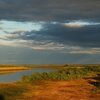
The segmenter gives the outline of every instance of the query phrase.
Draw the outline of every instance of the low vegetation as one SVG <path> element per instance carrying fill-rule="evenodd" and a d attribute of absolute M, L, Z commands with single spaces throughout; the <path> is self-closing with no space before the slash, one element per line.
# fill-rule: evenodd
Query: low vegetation
<path fill-rule="evenodd" d="M 12 99 L 17 100 L 18 100 L 18 97 L 23 95 L 21 94 L 23 93 L 28 90 L 27 89 L 26 87 L 19 84 L 13 84 L 15 83 L 11 84 L 0 84 L 0 100 L 14 100 Z"/>
<path fill-rule="evenodd" d="M 91 66 L 84 66 L 80 67 L 66 67 L 61 70 L 59 70 L 55 72 L 51 72 L 47 73 L 48 72 L 40 73 L 34 73 L 30 76 L 23 76 L 22 81 L 23 82 L 32 82 L 37 81 L 40 80 L 38 81 L 43 80 L 56 80 L 54 81 L 61 80 L 69 80 L 74 79 L 81 78 L 91 75 L 95 75 L 100 72 L 100 66 L 93 66 L 95 67 Z"/>
<path fill-rule="evenodd" d="M 33 75 L 27 76 L 23 76 L 21 80 L 19 82 L 13 83 L 0 84 L 0 100 L 12 100 L 12 98 L 16 100 L 32 100 L 36 97 L 37 98 L 33 100 L 53 100 L 55 99 L 51 98 L 55 95 L 53 94 L 49 94 L 52 93 L 53 93 L 53 89 L 57 91 L 58 94 L 56 94 L 55 93 L 56 98 L 61 95 L 58 95 L 61 94 L 62 94 L 61 96 L 69 95 L 67 96 L 63 98 L 67 98 L 70 95 L 67 94 L 74 95 L 75 93 L 75 96 L 77 95 L 77 92 L 80 96 L 80 97 L 80 100 L 82 96 L 81 95 L 83 95 L 83 97 L 87 96 L 88 91 L 91 91 L 91 95 L 91 96 L 94 95 L 95 100 L 99 100 L 100 86 L 100 65 L 64 65 L 63 64 L 62 69 L 57 68 L 60 70 L 54 72 L 50 72 L 36 73 L 31 74 Z M 83 94 L 80 93 L 80 95 L 78 92 L 80 88 L 84 92 Z M 43 88 L 45 87 L 49 88 L 51 92 L 50 92 Z M 49 99 L 47 99 L 47 97 L 44 99 L 43 99 L 46 95 L 46 94 L 51 96 L 48 96 Z M 71 84 L 69 81 L 66 80 L 71 80 Z M 86 91 L 87 92 L 86 96 L 85 94 Z M 79 98 L 79 97 L 74 97 L 75 98 Z M 83 99 L 85 100 L 89 100 L 88 99 Z M 88 98 L 90 99 L 90 97 L 87 97 Z M 46 67 L 45 65 L 44 69 Z M 61 89 L 61 90 L 58 89 L 62 88 Z M 45 92 L 44 93 L 44 94 L 41 93 Z M 32 65 L 31 67 L 33 68 Z M 71 92 L 72 90 L 72 94 Z M 69 98 L 68 100 L 70 100 Z M 37 99 L 38 98 L 40 99 Z"/>

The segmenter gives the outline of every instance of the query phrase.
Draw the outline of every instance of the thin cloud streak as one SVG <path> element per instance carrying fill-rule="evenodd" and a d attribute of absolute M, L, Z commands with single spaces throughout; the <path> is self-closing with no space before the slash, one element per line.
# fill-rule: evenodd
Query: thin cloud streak
<path fill-rule="evenodd" d="M 90 20 L 90 22 L 88 21 L 76 20 L 75 21 L 71 21 L 67 23 L 61 24 L 64 25 L 66 27 L 75 28 L 79 28 L 89 26 L 100 25 L 100 23 L 95 22 L 91 22 Z"/>

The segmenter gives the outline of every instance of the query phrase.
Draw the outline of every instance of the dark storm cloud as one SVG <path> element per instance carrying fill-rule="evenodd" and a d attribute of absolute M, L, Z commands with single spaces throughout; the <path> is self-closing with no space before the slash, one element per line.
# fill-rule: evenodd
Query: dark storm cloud
<path fill-rule="evenodd" d="M 66 45 L 66 44 L 74 46 L 77 45 L 75 46 L 90 47 L 100 47 L 100 37 L 99 39 L 100 35 L 100 26 L 96 27 L 95 26 L 93 27 L 86 27 L 80 28 L 76 29 L 78 28 L 73 29 L 71 28 L 67 28 L 63 26 L 59 25 L 50 25 L 52 26 L 48 26 L 48 30 L 44 30 L 37 33 L 38 34 L 42 34 L 44 37 L 45 35 L 49 38 L 50 37 L 52 37 L 52 40 L 56 42 L 62 43 Z"/>
<path fill-rule="evenodd" d="M 76 28 L 72 28 L 66 27 L 61 24 L 54 24 L 50 23 L 52 24 L 48 23 L 47 25 L 47 22 L 44 26 L 44 28 L 40 31 L 35 31 L 27 32 L 23 34 L 19 34 L 19 36 L 14 38 L 14 37 L 9 38 L 12 39 L 16 39 L 29 40 L 33 41 L 34 44 L 34 41 L 39 41 L 40 44 L 42 44 L 41 42 L 45 43 L 43 44 L 48 44 L 46 43 L 50 42 L 62 44 L 66 46 L 67 45 L 73 46 L 77 46 L 87 48 L 100 48 L 100 25 L 95 25 L 84 27 Z"/>
<path fill-rule="evenodd" d="M 100 0 L 0 0 L 0 19 L 4 19 L 17 20 L 35 20 L 35 21 L 39 20 L 43 20 L 47 21 L 50 20 L 56 20 L 63 21 L 67 19 L 67 20 L 70 19 L 89 19 L 100 20 Z"/>

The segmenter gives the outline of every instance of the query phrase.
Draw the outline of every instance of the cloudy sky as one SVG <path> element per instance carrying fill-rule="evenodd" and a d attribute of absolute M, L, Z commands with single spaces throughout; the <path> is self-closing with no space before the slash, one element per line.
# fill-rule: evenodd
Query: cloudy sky
<path fill-rule="evenodd" d="M 75 63 L 100 63 L 100 0 L 0 0 L 0 63 L 19 64 L 56 64 Z"/>

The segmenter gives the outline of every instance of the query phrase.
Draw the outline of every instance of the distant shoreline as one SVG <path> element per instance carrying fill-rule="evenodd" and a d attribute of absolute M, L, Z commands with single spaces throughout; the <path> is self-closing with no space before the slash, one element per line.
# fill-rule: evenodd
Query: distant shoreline
<path fill-rule="evenodd" d="M 0 74 L 10 73 L 24 70 L 28 70 L 32 68 L 25 66 L 10 65 L 0 65 Z"/>
<path fill-rule="evenodd" d="M 1 67 L 0 66 L 0 71 L 8 71 L 21 70 L 26 70 L 31 68 L 25 67 L 3 67 L 5 68 Z"/>
<path fill-rule="evenodd" d="M 80 68 L 84 66 L 89 66 L 87 67 L 95 66 L 93 67 L 100 66 L 100 64 L 49 64 L 39 65 L 31 64 L 27 64 L 23 65 L 25 64 L 21 65 L 9 64 L 0 64 L 0 74 L 13 72 L 25 70 L 29 70 L 35 68 L 52 68 L 61 69 L 65 67 L 65 68 L 68 67 L 72 68 L 71 67 L 73 68 L 76 67 L 78 68 L 79 67 Z"/>

